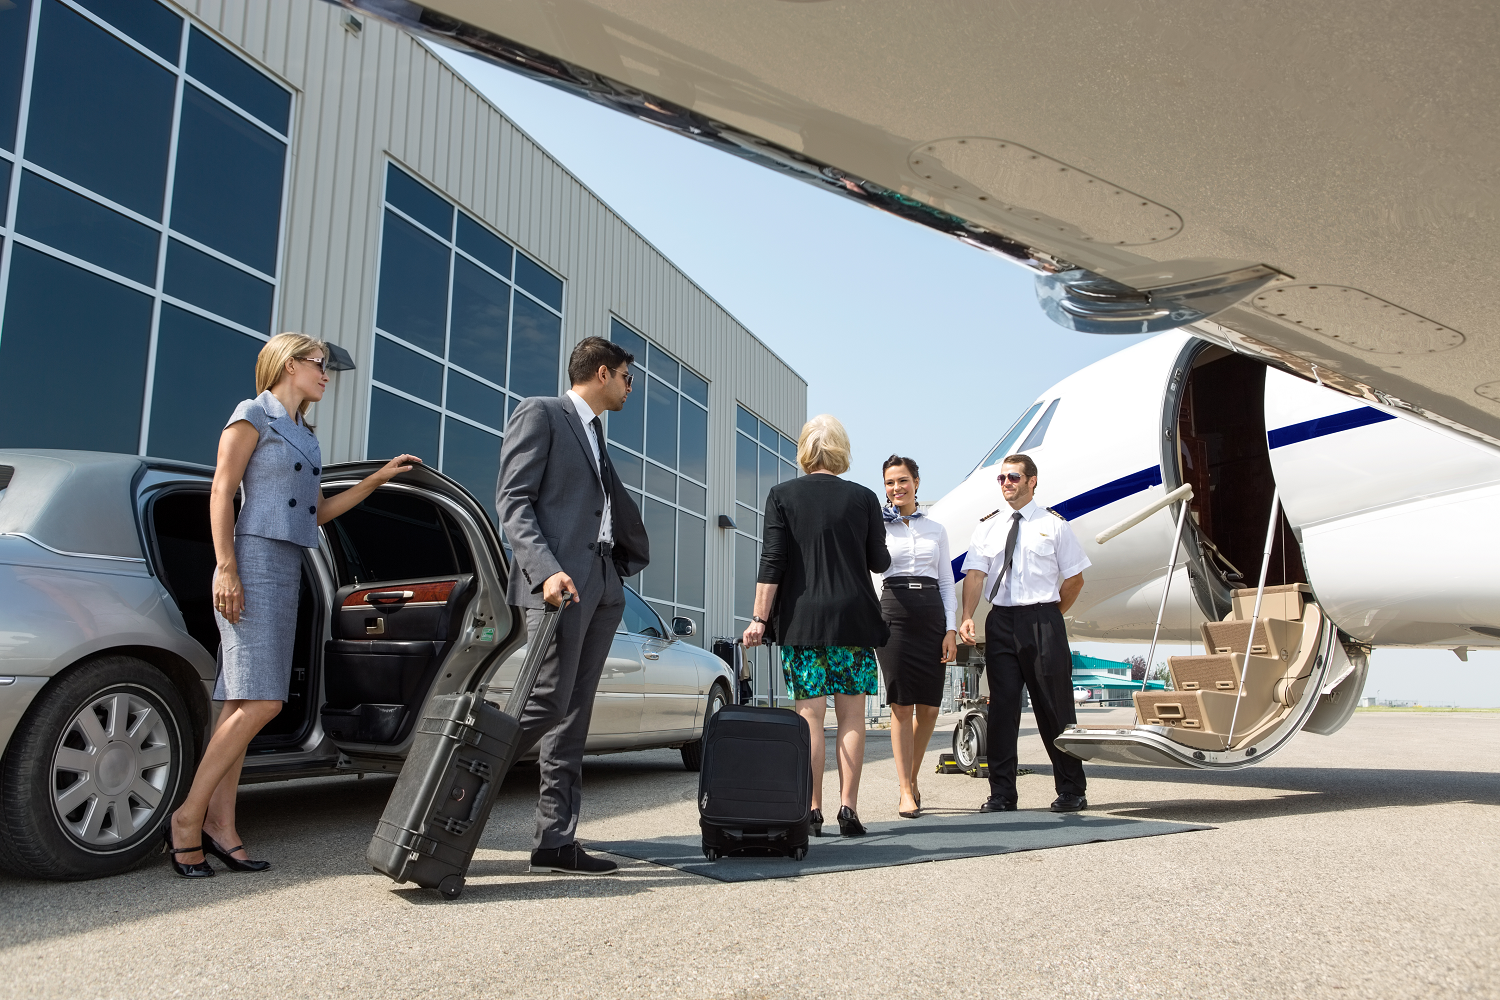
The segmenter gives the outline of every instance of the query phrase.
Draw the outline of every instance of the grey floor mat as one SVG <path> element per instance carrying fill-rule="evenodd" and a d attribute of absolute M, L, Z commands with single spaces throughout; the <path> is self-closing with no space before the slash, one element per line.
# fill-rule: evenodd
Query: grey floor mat
<path fill-rule="evenodd" d="M 917 820 L 867 823 L 868 835 L 858 838 L 839 838 L 837 824 L 830 820 L 825 826 L 825 837 L 812 839 L 807 857 L 799 862 L 784 858 L 732 857 L 709 863 L 703 856 L 700 837 L 696 834 L 639 841 L 591 842 L 587 848 L 667 866 L 729 883 L 1001 854 L 1211 829 L 1207 826 L 1144 820 L 1096 814 L 1055 814 L 1039 810 L 998 814 L 928 814 Z"/>

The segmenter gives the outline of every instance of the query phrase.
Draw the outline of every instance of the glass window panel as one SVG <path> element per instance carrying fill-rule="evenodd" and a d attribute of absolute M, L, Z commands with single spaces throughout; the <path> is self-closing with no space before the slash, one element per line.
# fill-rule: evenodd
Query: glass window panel
<path fill-rule="evenodd" d="M 366 455 L 369 459 L 383 461 L 400 454 L 407 453 L 432 462 L 437 461 L 439 438 L 439 413 L 376 387 L 372 387 Z"/>
<path fill-rule="evenodd" d="M 645 362 L 647 350 L 646 342 L 643 337 L 626 327 L 617 320 L 611 319 L 610 336 L 611 341 L 619 345 L 633 355 L 635 364 L 643 366 Z"/>
<path fill-rule="evenodd" d="M 780 438 L 780 456 L 795 465 L 797 461 L 797 442 L 784 436 Z"/>
<path fill-rule="evenodd" d="M 387 211 L 382 241 L 377 326 L 438 355 L 443 356 L 448 297 L 449 250 L 398 216 Z"/>
<path fill-rule="evenodd" d="M 454 278 L 449 360 L 497 384 L 505 385 L 511 291 L 509 286 L 463 258 L 457 256 L 454 261 Z"/>
<path fill-rule="evenodd" d="M 44 5 L 36 56 L 26 150 L 27 158 L 149 218 L 161 219 L 175 94 L 175 76 L 81 16 L 54 2 Z M 220 193 L 233 189 L 215 178 Z M 282 179 L 278 167 L 275 183 L 279 194 Z"/>
<path fill-rule="evenodd" d="M 680 366 L 677 362 L 654 345 L 648 345 L 648 369 L 653 373 L 674 387 L 678 384 Z"/>
<path fill-rule="evenodd" d="M 562 306 L 563 284 L 561 280 L 523 254 L 516 254 L 515 279 L 519 286 L 560 312 Z"/>
<path fill-rule="evenodd" d="M 507 425 L 510 418 L 519 402 L 517 398 L 511 396 L 507 396 L 506 401 L 506 419 Z"/>
<path fill-rule="evenodd" d="M 138 447 L 152 309 L 149 296 L 24 246 L 14 246 L 4 319 L 0 327 L 0 371 L 7 373 L 5 390 L 0 393 L 0 446 L 78 449 L 135 453 Z"/>
<path fill-rule="evenodd" d="M 159 326 L 147 453 L 153 456 L 214 465 L 223 425 L 240 401 L 254 396 L 254 364 L 265 342 L 171 305 L 163 303 Z"/>
<path fill-rule="evenodd" d="M 742 407 L 736 407 L 736 425 L 739 430 L 749 435 L 750 439 L 756 439 L 758 432 L 758 420 Z"/>
<path fill-rule="evenodd" d="M 179 61 L 182 18 L 152 0 L 81 0 L 79 4 L 175 66 Z"/>
<path fill-rule="evenodd" d="M 684 479 L 679 481 L 679 503 L 684 506 L 700 513 L 706 513 L 706 489 Z"/>
<path fill-rule="evenodd" d="M 684 513 L 678 513 L 677 600 L 683 603 L 699 606 L 705 605 L 706 551 L 706 520 Z"/>
<path fill-rule="evenodd" d="M 514 393 L 523 397 L 538 395 L 557 396 L 559 390 L 560 319 L 533 302 L 516 295 L 513 310 L 511 366 L 508 388 Z"/>
<path fill-rule="evenodd" d="M 641 574 L 641 591 L 644 596 L 673 601 L 673 586 L 676 557 L 676 511 L 669 505 L 647 497 L 642 513 L 649 540 L 651 561 Z"/>
<path fill-rule="evenodd" d="M 374 368 L 374 378 L 388 385 L 437 404 L 441 402 L 443 367 L 440 363 L 425 357 L 385 337 L 376 337 Z"/>
<path fill-rule="evenodd" d="M 645 490 L 670 502 L 676 502 L 676 487 L 677 477 L 670 472 L 652 463 L 645 463 Z"/>
<path fill-rule="evenodd" d="M 1011 448 L 1029 421 L 1043 404 L 1039 401 L 1025 411 L 991 452 L 980 464 L 980 468 L 988 467 L 999 463 L 1007 454 L 1011 454 Z"/>
<path fill-rule="evenodd" d="M 684 400 L 680 407 L 680 419 L 679 472 L 701 481 L 707 481 L 707 451 L 708 443 L 707 412 Z"/>
<path fill-rule="evenodd" d="M 1018 448 L 1018 452 L 1025 452 L 1041 446 L 1045 438 L 1048 429 L 1058 407 L 1060 399 L 1054 399 L 1044 412 L 1042 416 Z"/>
<path fill-rule="evenodd" d="M 284 135 L 289 134 L 290 93 L 263 73 L 194 26 L 190 30 L 189 50 L 186 67 L 189 74 L 236 105 Z M 171 58 L 175 62 L 175 51 Z"/>
<path fill-rule="evenodd" d="M 758 449 L 754 442 L 742 436 L 736 436 L 736 500 L 752 507 L 755 506 L 757 494 L 757 455 Z"/>
<path fill-rule="evenodd" d="M 185 87 L 179 133 L 171 221 L 172 228 L 267 274 L 275 274 L 286 145 L 195 88 Z"/>
<path fill-rule="evenodd" d="M 663 637 L 662 624 L 653 610 L 632 588 L 625 591 L 625 606 L 620 627 L 625 631 L 634 634 Z"/>
<path fill-rule="evenodd" d="M 642 487 L 643 475 L 643 462 L 640 458 L 630 454 L 613 445 L 607 445 L 608 455 L 617 475 L 621 481 L 638 489 Z"/>
<path fill-rule="evenodd" d="M 30 17 L 31 0 L 13 0 L 10 4 L 0 7 L 0 148 L 13 151 L 19 111 Z"/>
<path fill-rule="evenodd" d="M 441 471 L 457 481 L 472 493 L 494 522 L 497 518 L 495 500 L 498 478 L 501 437 L 451 418 L 444 418 L 445 424 L 442 467 Z"/>
<path fill-rule="evenodd" d="M 684 367 L 681 371 L 681 388 L 687 395 L 706 406 L 708 402 L 708 385 L 706 381 Z"/>
<path fill-rule="evenodd" d="M 778 449 L 781 436 L 772 426 L 762 420 L 759 424 L 759 438 L 760 442 L 768 447 L 774 452 Z"/>
<path fill-rule="evenodd" d="M 756 584 L 759 568 L 759 546 L 755 539 L 742 534 L 736 533 L 734 541 L 735 545 L 735 560 L 734 573 L 735 587 L 734 612 L 736 616 L 749 619 L 753 613 Z"/>
<path fill-rule="evenodd" d="M 678 393 L 654 379 L 647 379 L 647 438 L 645 451 L 647 456 L 668 466 L 675 467 L 677 463 Z"/>
<path fill-rule="evenodd" d="M 779 463 L 774 454 L 763 449 L 758 449 L 759 471 L 759 487 L 757 497 L 757 510 L 764 512 L 766 497 L 769 489 L 778 482 Z"/>
<path fill-rule="evenodd" d="M 497 429 L 502 428 L 505 421 L 505 397 L 501 392 L 451 369 L 448 373 L 446 408 Z"/>
<path fill-rule="evenodd" d="M 511 277 L 512 246 L 463 212 L 459 212 L 457 222 L 457 243 L 465 251 L 493 270 L 506 277 Z"/>
<path fill-rule="evenodd" d="M 387 172 L 386 201 L 398 208 L 407 215 L 446 239 L 452 236 L 454 207 L 446 200 L 393 164 L 389 164 Z"/>
<path fill-rule="evenodd" d="M 666 628 L 673 613 L 672 607 L 669 605 L 657 600 L 651 600 L 646 602 L 648 605 L 661 621 L 664 628 L 663 635 L 670 636 L 670 629 Z"/>
<path fill-rule="evenodd" d="M 609 413 L 607 417 L 607 438 L 637 451 L 644 451 L 645 387 L 646 378 L 640 366 L 632 365 L 631 370 L 635 376 L 634 385 L 621 410 Z M 624 344 L 616 338 L 614 342 Z"/>
<path fill-rule="evenodd" d="M 796 478 L 796 469 L 792 464 L 785 462 L 780 462 L 780 471 L 779 482 L 785 482 Z"/>
<path fill-rule="evenodd" d="M 168 249 L 164 289 L 169 294 L 202 307 L 257 331 L 270 333 L 274 289 L 272 285 L 248 273 L 176 240 L 170 240 Z"/>
<path fill-rule="evenodd" d="M 0 191 L 6 192 L 8 196 L 11 171 L 11 164 L 9 160 L 0 159 Z M 5 210 L 0 209 L 0 228 L 6 224 Z M 4 11 L 0 11 L 0 16 L 3 16 Z"/>
<path fill-rule="evenodd" d="M 23 171 L 16 224 L 18 231 L 74 256 L 84 259 L 147 285 L 155 285 L 158 235 L 156 231 L 102 205 L 28 171 Z"/>

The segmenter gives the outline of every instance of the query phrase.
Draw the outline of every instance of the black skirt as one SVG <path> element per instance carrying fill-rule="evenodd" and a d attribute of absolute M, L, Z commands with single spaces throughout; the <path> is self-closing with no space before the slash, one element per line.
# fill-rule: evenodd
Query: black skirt
<path fill-rule="evenodd" d="M 876 652 L 886 685 L 888 704 L 940 706 L 947 680 L 947 665 L 942 663 L 942 643 L 947 631 L 943 602 L 935 580 L 923 579 L 922 589 L 911 589 L 905 585 L 906 578 L 892 578 L 885 587 L 881 602 L 882 617 L 890 628 L 890 640 Z"/>

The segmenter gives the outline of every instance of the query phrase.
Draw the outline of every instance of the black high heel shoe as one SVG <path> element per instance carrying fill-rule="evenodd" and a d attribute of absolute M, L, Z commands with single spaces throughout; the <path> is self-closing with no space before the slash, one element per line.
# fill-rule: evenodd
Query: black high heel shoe
<path fill-rule="evenodd" d="M 176 860 L 176 855 L 203 851 L 203 846 L 179 848 L 174 846 L 171 829 L 169 821 L 164 832 L 164 843 L 162 851 L 168 854 L 171 864 L 177 875 L 186 878 L 194 879 L 212 877 L 216 874 L 206 857 L 198 863 L 181 863 Z"/>
<path fill-rule="evenodd" d="M 238 859 L 233 856 L 234 852 L 243 849 L 243 845 L 230 848 L 225 848 L 220 845 L 209 835 L 204 830 L 203 835 L 205 853 L 216 857 L 232 871 L 243 872 L 260 872 L 271 868 L 270 862 L 266 861 L 246 860 Z"/>
<path fill-rule="evenodd" d="M 820 808 L 811 810 L 811 829 L 813 837 L 821 837 L 824 818 Z"/>
<path fill-rule="evenodd" d="M 866 833 L 866 829 L 852 809 L 843 805 L 836 817 L 840 828 L 841 835 L 845 837 L 861 836 Z"/>

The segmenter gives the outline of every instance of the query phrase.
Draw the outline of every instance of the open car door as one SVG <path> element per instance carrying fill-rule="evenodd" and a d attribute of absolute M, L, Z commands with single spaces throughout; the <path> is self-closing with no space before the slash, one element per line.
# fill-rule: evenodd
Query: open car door
<path fill-rule="evenodd" d="M 506 566 L 498 535 L 481 505 L 457 483 L 422 465 L 381 487 L 353 509 L 323 527 L 325 552 L 333 571 L 336 590 L 324 652 L 321 721 L 327 735 L 351 761 L 371 768 L 398 768 L 428 698 L 476 688 L 520 639 L 505 601 Z M 381 463 L 365 462 L 324 468 L 323 493 L 331 497 L 377 469 Z"/>

